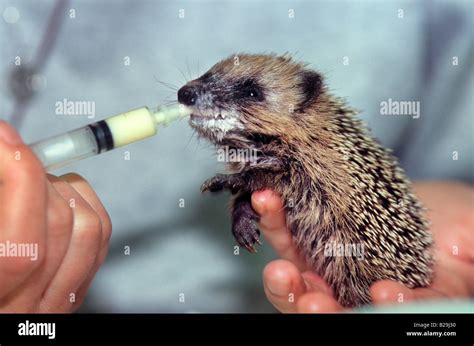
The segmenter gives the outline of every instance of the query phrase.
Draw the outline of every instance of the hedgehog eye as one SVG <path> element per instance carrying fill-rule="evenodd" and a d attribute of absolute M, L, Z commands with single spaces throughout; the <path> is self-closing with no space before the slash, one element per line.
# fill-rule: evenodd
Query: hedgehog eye
<path fill-rule="evenodd" d="M 263 101 L 264 99 L 263 91 L 256 81 L 252 80 L 253 79 L 249 79 L 244 81 L 244 82 L 237 86 L 237 97 L 241 99 L 251 99 L 259 101 Z"/>
<path fill-rule="evenodd" d="M 257 98 L 261 95 L 259 95 L 259 91 L 256 90 L 258 89 L 252 88 L 247 91 L 249 97 L 256 98 Z"/>

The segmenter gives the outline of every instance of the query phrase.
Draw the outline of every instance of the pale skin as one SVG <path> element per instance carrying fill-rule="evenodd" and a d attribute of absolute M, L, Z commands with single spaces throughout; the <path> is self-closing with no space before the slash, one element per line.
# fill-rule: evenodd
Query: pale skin
<path fill-rule="evenodd" d="M 454 182 L 433 181 L 414 183 L 415 192 L 427 209 L 435 242 L 435 275 L 433 283 L 429 287 L 410 289 L 400 283 L 387 280 L 376 282 L 371 287 L 373 305 L 382 305 L 411 303 L 428 299 L 443 299 L 474 297 L 474 188 L 470 185 Z M 285 218 L 280 197 L 273 190 L 256 191 L 252 196 L 252 207 L 261 215 L 260 228 L 270 245 L 274 248 L 281 259 L 270 262 L 265 268 L 263 274 L 263 285 L 266 296 L 276 309 L 285 313 L 317 313 L 342 312 L 347 310 L 338 304 L 331 289 L 320 276 L 312 272 L 299 253 L 286 226 Z"/>
<path fill-rule="evenodd" d="M 28 146 L 24 144 L 17 132 L 4 121 L 0 122 L 0 243 L 38 244 L 38 259 L 32 262 L 31 257 L 0 257 L 0 312 L 73 312 L 80 306 L 91 282 L 106 256 L 111 232 L 111 221 L 105 209 L 93 189 L 83 178 L 76 174 L 69 174 L 58 177 L 46 174 L 38 160 Z"/>

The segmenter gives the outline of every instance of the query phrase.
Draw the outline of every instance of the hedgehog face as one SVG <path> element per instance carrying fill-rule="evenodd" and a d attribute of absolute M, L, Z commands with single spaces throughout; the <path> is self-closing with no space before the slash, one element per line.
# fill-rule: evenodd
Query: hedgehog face
<path fill-rule="evenodd" d="M 189 82 L 178 91 L 178 101 L 192 108 L 194 112 L 190 118 L 190 125 L 200 134 L 214 142 L 219 143 L 230 137 L 234 140 L 241 137 L 242 139 L 257 135 L 277 135 L 272 133 L 272 124 L 284 124 L 290 121 L 294 121 L 295 113 L 300 113 L 315 100 L 321 88 L 321 79 L 319 75 L 311 71 L 306 70 L 304 65 L 292 62 L 288 56 L 262 55 L 247 55 L 243 54 L 230 57 L 216 64 L 207 72 L 199 78 Z"/>

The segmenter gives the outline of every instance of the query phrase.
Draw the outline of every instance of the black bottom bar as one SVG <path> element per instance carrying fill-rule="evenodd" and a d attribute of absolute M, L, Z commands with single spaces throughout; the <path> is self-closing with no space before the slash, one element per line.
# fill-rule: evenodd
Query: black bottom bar
<path fill-rule="evenodd" d="M 11 314 L 0 316 L 0 345 L 25 344 L 49 344 L 53 345 L 66 344 L 123 344 L 136 345 L 149 343 L 186 344 L 221 344 L 249 343 L 278 345 L 319 344 L 375 344 L 379 345 L 392 344 L 436 345 L 441 344 L 455 345 L 459 344 L 472 345 L 474 338 L 473 326 L 474 319 L 472 314 L 339 314 L 317 315 L 290 315 L 270 314 L 266 315 L 190 314 L 86 314 L 64 315 L 33 315 Z M 48 339 L 48 327 L 32 323 L 55 323 L 54 338 Z M 42 330 L 44 336 L 22 336 L 18 333 L 37 333 Z"/>

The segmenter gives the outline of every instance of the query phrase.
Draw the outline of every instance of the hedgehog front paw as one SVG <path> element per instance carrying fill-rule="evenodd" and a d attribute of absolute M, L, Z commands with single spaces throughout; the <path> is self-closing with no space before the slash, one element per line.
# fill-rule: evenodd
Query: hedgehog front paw
<path fill-rule="evenodd" d="M 227 176 L 223 174 L 216 174 L 216 175 L 206 180 L 201 186 L 201 192 L 203 193 L 207 191 L 212 192 L 218 192 L 224 189 L 226 185 L 227 180 Z"/>
<path fill-rule="evenodd" d="M 255 246 L 257 243 L 261 245 L 260 238 L 260 232 L 256 223 L 259 221 L 259 215 L 252 209 L 249 195 L 244 197 L 245 198 L 240 197 L 235 200 L 232 216 L 232 233 L 239 245 L 246 248 L 250 252 L 256 252 Z"/>
<path fill-rule="evenodd" d="M 224 189 L 230 190 L 232 194 L 235 194 L 242 189 L 245 185 L 245 183 L 241 176 L 237 174 L 216 174 L 215 176 L 207 180 L 202 184 L 201 188 L 201 192 L 205 192 L 207 191 L 214 192 L 218 192 Z"/>

